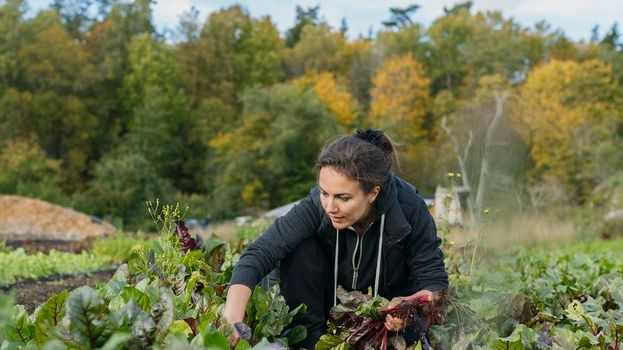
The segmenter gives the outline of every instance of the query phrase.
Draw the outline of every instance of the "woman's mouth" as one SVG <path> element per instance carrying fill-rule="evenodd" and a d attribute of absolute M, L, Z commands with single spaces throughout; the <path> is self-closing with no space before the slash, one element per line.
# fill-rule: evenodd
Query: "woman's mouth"
<path fill-rule="evenodd" d="M 340 217 L 330 216 L 331 221 L 336 222 L 334 223 L 339 223 L 344 220 L 344 217 Z"/>

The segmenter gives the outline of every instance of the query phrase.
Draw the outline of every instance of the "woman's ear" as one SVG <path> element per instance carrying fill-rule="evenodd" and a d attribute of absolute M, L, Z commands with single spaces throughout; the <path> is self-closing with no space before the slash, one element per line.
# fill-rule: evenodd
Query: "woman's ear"
<path fill-rule="evenodd" d="M 371 204 L 375 201 L 375 200 L 380 192 L 380 186 L 375 186 L 369 194 L 368 200 L 370 205 Z"/>

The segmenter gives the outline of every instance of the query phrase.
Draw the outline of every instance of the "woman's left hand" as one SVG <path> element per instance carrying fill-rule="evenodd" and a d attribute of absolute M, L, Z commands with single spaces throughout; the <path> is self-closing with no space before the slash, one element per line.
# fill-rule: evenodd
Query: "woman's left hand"
<path fill-rule="evenodd" d="M 387 308 L 391 308 L 395 307 L 403 301 L 407 300 L 418 301 L 433 301 L 434 295 L 431 291 L 427 290 L 421 290 L 410 296 L 404 297 L 396 297 L 391 300 Z M 390 331 L 397 332 L 403 330 L 406 325 L 406 321 L 396 317 L 394 317 L 388 314 L 386 317 L 385 327 Z"/>
<path fill-rule="evenodd" d="M 386 317 L 385 327 L 390 331 L 394 332 L 398 332 L 403 330 L 406 325 L 405 321 L 397 317 L 394 317 L 388 314 Z"/>

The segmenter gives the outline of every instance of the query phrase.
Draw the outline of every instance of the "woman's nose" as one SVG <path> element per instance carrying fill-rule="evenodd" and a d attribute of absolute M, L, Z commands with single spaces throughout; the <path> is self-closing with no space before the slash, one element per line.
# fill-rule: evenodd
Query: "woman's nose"
<path fill-rule="evenodd" d="M 327 203 L 326 209 L 325 209 L 327 213 L 331 213 L 335 212 L 337 208 L 334 204 L 334 201 L 330 199 L 329 199 Z"/>

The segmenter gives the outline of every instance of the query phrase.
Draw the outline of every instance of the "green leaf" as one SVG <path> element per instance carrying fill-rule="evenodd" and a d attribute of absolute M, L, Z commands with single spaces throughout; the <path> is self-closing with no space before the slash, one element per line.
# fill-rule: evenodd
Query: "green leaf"
<path fill-rule="evenodd" d="M 212 326 L 210 326 L 204 331 L 203 336 L 204 341 L 203 345 L 209 350 L 229 350 L 230 346 L 225 336 Z"/>
<path fill-rule="evenodd" d="M 45 342 L 49 337 L 51 331 L 61 320 L 65 314 L 65 304 L 69 294 L 67 290 L 61 291 L 61 293 L 51 296 L 45 304 L 38 308 L 35 319 L 35 338 L 40 345 Z"/>
<path fill-rule="evenodd" d="M 106 304 L 93 288 L 87 286 L 83 286 L 73 291 L 69 296 L 67 300 L 67 314 L 71 323 L 70 328 L 74 337 L 78 340 L 85 346 L 93 348 L 103 345 L 106 338 L 105 329 L 108 314 Z"/>
<path fill-rule="evenodd" d="M 298 343 L 304 340 L 307 336 L 307 331 L 305 327 L 301 325 L 298 325 L 290 329 L 286 336 L 289 345 L 293 345 Z"/>
<path fill-rule="evenodd" d="M 11 315 L 10 320 L 4 329 L 4 337 L 9 341 L 22 343 L 20 344 L 25 344 L 29 341 L 34 338 L 35 332 L 35 327 L 28 322 L 28 315 L 23 305 L 15 305 L 11 308 L 10 315 Z"/>
<path fill-rule="evenodd" d="M 175 308 L 174 299 L 175 298 L 171 290 L 167 288 L 161 287 L 160 290 L 160 298 L 159 303 L 162 309 L 162 315 L 157 323 L 159 331 L 162 332 L 170 327 L 174 319 Z"/>
<path fill-rule="evenodd" d="M 236 345 L 235 349 L 233 350 L 246 350 L 251 349 L 249 342 L 243 339 L 241 339 Z"/>
<path fill-rule="evenodd" d="M 330 349 L 340 350 L 353 349 L 345 340 L 340 338 L 340 337 L 328 334 L 324 334 L 326 335 L 321 336 L 319 340 L 315 346 L 315 350 L 332 350 Z"/>
<path fill-rule="evenodd" d="M 142 309 L 146 311 L 151 308 L 151 301 L 149 296 L 145 293 L 133 287 L 124 287 L 123 290 L 122 295 L 125 302 L 128 302 L 132 299 L 136 301 L 136 302 Z"/>
<path fill-rule="evenodd" d="M 183 334 L 187 337 L 193 334 L 192 330 L 188 323 L 186 321 L 182 320 L 176 320 L 170 325 L 169 330 L 175 333 L 178 333 Z"/>
<path fill-rule="evenodd" d="M 223 241 L 215 238 L 211 238 L 203 242 L 202 247 L 202 251 L 210 255 L 217 249 L 225 245 L 227 243 Z"/>
<path fill-rule="evenodd" d="M 132 335 L 128 333 L 117 332 L 112 335 L 108 340 L 100 349 L 101 350 L 112 350 L 123 349 L 122 345 L 123 345 L 129 340 L 132 338 Z"/>

